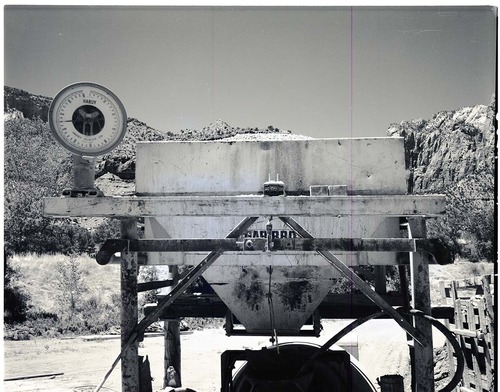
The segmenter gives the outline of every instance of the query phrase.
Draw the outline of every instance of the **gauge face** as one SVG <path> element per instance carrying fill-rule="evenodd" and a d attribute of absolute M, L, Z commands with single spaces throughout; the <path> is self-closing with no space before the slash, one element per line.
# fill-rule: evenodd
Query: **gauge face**
<path fill-rule="evenodd" d="M 127 118 L 125 110 L 119 99 L 108 89 L 95 83 L 82 82 L 67 86 L 56 95 L 49 110 L 49 122 L 52 133 L 56 140 L 72 153 L 83 156 L 97 156 L 102 155 L 110 151 L 120 143 L 126 132 L 126 124 Z"/>

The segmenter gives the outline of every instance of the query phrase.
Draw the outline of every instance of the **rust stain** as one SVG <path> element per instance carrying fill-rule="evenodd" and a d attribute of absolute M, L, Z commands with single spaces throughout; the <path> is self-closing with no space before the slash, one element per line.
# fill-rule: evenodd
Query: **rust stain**
<path fill-rule="evenodd" d="M 308 280 L 313 279 L 313 272 L 317 273 L 319 267 L 315 266 L 311 266 L 309 267 L 303 267 L 285 268 L 283 271 L 283 275 L 285 278 L 294 279 Z"/>
<path fill-rule="evenodd" d="M 259 305 L 263 300 L 264 296 L 264 292 L 261 283 L 258 281 L 253 281 L 248 285 L 242 282 L 238 282 L 236 283 L 234 291 L 237 298 L 243 301 L 253 310 L 259 310 Z"/>
<path fill-rule="evenodd" d="M 240 276 L 235 285 L 233 293 L 237 298 L 245 303 L 252 310 L 259 310 L 260 305 L 264 300 L 265 295 L 263 287 L 258 274 L 253 270 L 245 268 L 242 268 Z"/>
<path fill-rule="evenodd" d="M 305 310 L 307 304 L 312 302 L 312 297 L 311 293 L 313 290 L 313 286 L 307 279 L 302 281 L 292 281 L 280 284 L 277 284 L 277 293 L 280 298 L 286 309 L 291 311 L 300 310 Z"/>

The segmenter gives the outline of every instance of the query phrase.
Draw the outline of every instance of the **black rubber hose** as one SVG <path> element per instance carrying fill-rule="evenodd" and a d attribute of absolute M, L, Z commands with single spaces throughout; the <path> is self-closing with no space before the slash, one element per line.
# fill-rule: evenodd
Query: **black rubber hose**
<path fill-rule="evenodd" d="M 437 392 L 450 392 L 454 391 L 456 386 L 460 383 L 465 367 L 465 361 L 462 349 L 455 336 L 453 333 L 436 319 L 428 315 L 423 312 L 418 310 L 413 309 L 408 311 L 411 315 L 415 315 L 426 319 L 443 334 L 452 346 L 455 354 L 457 358 L 457 365 L 454 376 L 447 385 Z"/>
<path fill-rule="evenodd" d="M 437 392 L 452 392 L 461 380 L 465 365 L 465 361 L 461 347 L 456 339 L 454 334 L 450 331 L 436 319 L 418 310 L 397 310 L 401 314 L 409 314 L 415 316 L 422 317 L 426 319 L 443 334 L 453 347 L 457 360 L 457 365 L 455 373 L 453 377 L 447 385 Z M 316 359 L 330 348 L 334 344 L 347 334 L 367 321 L 379 317 L 386 313 L 383 311 L 379 311 L 363 318 L 356 319 L 337 333 L 330 339 L 313 355 L 309 358 L 299 370 L 298 376 L 302 375 L 313 364 Z"/>
<path fill-rule="evenodd" d="M 298 372 L 297 377 L 304 375 L 309 369 L 316 359 L 324 353 L 333 345 L 343 337 L 353 330 L 361 325 L 367 321 L 379 317 L 386 312 L 383 311 L 379 311 L 368 316 L 361 318 L 356 319 L 345 327 L 326 342 L 305 362 Z"/>

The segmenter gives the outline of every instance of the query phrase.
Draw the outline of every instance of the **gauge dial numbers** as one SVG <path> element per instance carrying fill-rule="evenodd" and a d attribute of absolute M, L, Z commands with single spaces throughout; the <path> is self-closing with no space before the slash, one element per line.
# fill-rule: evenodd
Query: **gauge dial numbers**
<path fill-rule="evenodd" d="M 124 107 L 120 101 L 109 89 L 94 83 L 81 82 L 67 86 L 56 95 L 49 110 L 49 122 L 52 133 L 56 140 L 72 153 L 83 156 L 97 156 L 102 155 L 110 151 L 120 143 L 125 135 L 127 118 Z"/>

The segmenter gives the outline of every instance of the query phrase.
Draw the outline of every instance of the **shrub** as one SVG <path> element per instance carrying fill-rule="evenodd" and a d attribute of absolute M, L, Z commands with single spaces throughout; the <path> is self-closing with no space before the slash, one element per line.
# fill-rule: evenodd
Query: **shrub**
<path fill-rule="evenodd" d="M 92 242 L 96 247 L 100 247 L 107 239 L 114 238 L 121 238 L 120 219 L 106 219 L 98 226 L 93 230 L 91 235 L 92 237 Z"/>
<path fill-rule="evenodd" d="M 454 187 L 447 190 L 446 194 L 447 204 L 446 215 L 441 218 L 428 221 L 428 233 L 430 237 L 440 238 L 450 249 L 454 256 L 460 256 L 473 261 L 484 259 L 488 261 L 493 261 L 495 257 L 494 244 L 495 244 L 494 183 L 493 176 L 485 174 L 481 176 L 473 176 L 461 181 Z"/>
<path fill-rule="evenodd" d="M 63 189 L 69 187 L 71 183 L 72 167 L 71 156 L 50 137 L 50 131 L 47 124 L 39 119 L 33 120 L 16 118 L 5 121 L 4 135 L 5 139 L 4 160 L 5 187 L 4 202 L 4 226 L 6 249 L 11 252 L 18 253 L 34 253 L 39 254 L 60 252 L 65 254 L 86 252 L 93 248 L 92 239 L 89 232 L 75 222 L 68 219 L 55 220 L 43 216 L 43 198 L 61 195 Z"/>
<path fill-rule="evenodd" d="M 87 289 L 86 285 L 83 280 L 82 271 L 75 257 L 70 257 L 68 261 L 60 261 L 57 266 L 58 276 L 58 285 L 60 292 L 57 298 L 61 307 L 62 313 L 72 318 L 76 312 L 81 310 L 81 305 L 84 293 Z"/>
<path fill-rule="evenodd" d="M 27 317 L 28 307 L 29 295 L 22 291 L 17 282 L 20 276 L 19 270 L 12 267 L 8 253 L 4 251 L 4 322 L 7 324 L 19 323 L 25 321 Z"/>

